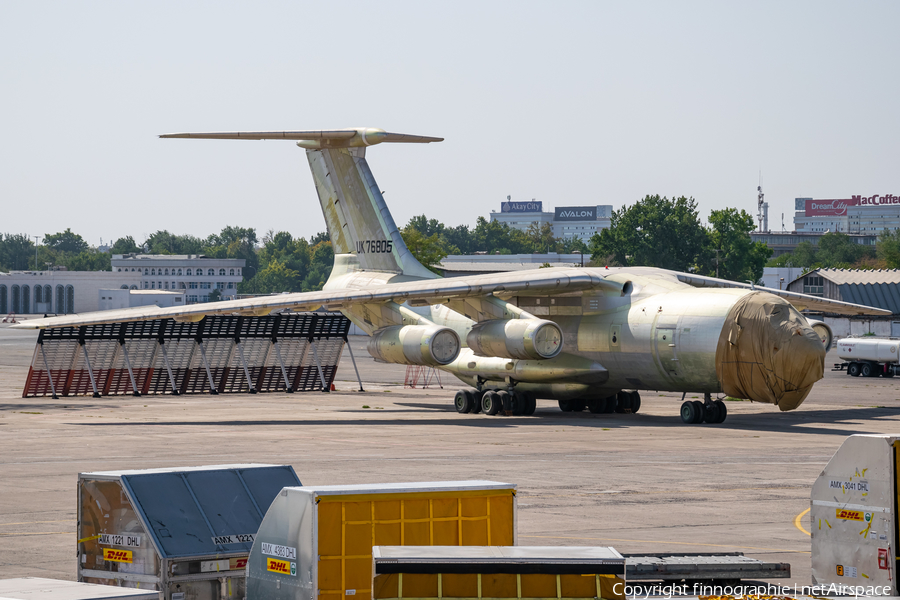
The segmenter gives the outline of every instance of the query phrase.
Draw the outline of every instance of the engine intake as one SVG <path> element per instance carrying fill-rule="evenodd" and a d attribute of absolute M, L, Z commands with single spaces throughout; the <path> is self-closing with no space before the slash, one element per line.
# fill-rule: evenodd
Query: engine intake
<path fill-rule="evenodd" d="M 467 344 L 477 356 L 541 360 L 555 357 L 561 352 L 563 344 L 563 333 L 559 326 L 551 321 L 539 319 L 484 320 L 473 326 L 467 337 Z"/>
<path fill-rule="evenodd" d="M 382 328 L 374 332 L 367 345 L 367 350 L 376 360 L 391 363 L 427 366 L 439 366 L 449 364 L 456 359 L 460 351 L 461 343 L 458 334 L 450 328 L 434 325 L 408 325 L 406 326 L 393 326 Z"/>

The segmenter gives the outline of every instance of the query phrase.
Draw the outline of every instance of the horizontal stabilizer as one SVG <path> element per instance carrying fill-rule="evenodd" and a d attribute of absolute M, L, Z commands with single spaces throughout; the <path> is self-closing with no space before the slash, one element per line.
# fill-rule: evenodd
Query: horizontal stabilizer
<path fill-rule="evenodd" d="M 260 140 L 296 140 L 301 147 L 314 149 L 321 148 L 365 147 L 385 142 L 390 143 L 426 143 L 443 141 L 443 138 L 386 132 L 382 129 L 372 128 L 350 128 L 346 129 L 324 130 L 280 131 L 256 132 L 192 132 L 163 134 L 159 138 L 233 139 Z"/>

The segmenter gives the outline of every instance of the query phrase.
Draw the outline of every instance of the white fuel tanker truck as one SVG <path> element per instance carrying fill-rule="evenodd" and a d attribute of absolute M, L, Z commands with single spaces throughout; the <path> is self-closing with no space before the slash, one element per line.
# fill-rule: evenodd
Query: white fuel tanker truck
<path fill-rule="evenodd" d="M 863 337 L 839 339 L 837 343 L 837 349 L 838 357 L 845 362 L 835 364 L 834 370 L 842 370 L 846 368 L 848 375 L 852 376 L 875 377 L 891 377 L 900 372 L 900 339 L 891 339 Z"/>

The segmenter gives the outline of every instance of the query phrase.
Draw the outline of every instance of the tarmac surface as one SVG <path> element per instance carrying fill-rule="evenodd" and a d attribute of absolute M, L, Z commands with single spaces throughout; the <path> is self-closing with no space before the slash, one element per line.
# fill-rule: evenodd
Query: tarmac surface
<path fill-rule="evenodd" d="M 0 327 L 0 579 L 23 576 L 75 579 L 76 478 L 79 472 L 251 462 L 291 464 L 304 484 L 340 484 L 489 478 L 518 485 L 518 544 L 612 546 L 624 553 L 661 552 L 740 552 L 765 560 L 791 563 L 792 579 L 772 580 L 773 584 L 810 584 L 809 493 L 813 482 L 844 438 L 853 433 L 900 433 L 900 379 L 858 379 L 827 370 L 837 359 L 833 351 L 827 356 L 825 377 L 798 410 L 781 414 L 773 405 L 728 401 L 729 416 L 722 425 L 683 425 L 678 414 L 681 394 L 643 392 L 639 415 L 562 413 L 553 401 L 540 401 L 532 418 L 456 414 L 451 396 L 461 385 L 447 374 L 427 389 L 404 389 L 405 367 L 376 364 L 365 351 L 365 338 L 350 338 L 366 391 L 360 393 L 346 350 L 333 393 L 115 397 L 20 398 L 37 333 Z"/>

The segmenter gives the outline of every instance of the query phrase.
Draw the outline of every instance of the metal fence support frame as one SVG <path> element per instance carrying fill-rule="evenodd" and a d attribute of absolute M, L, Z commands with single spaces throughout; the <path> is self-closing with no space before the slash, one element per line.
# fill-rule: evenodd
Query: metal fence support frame
<path fill-rule="evenodd" d="M 90 362 L 88 354 L 84 340 L 81 340 L 80 343 L 83 353 L 92 388 L 93 388 L 93 397 L 97 398 L 101 397 L 97 387 L 96 382 Z"/>
<path fill-rule="evenodd" d="M 309 344 L 312 349 L 314 358 L 322 386 L 322 391 L 330 392 L 326 383 L 323 370 L 320 363 L 316 349 L 315 345 L 314 340 L 310 339 Z"/>
<path fill-rule="evenodd" d="M 169 362 L 164 340 L 160 339 L 158 340 L 159 348 L 162 350 L 164 363 L 167 371 L 168 376 L 172 389 L 173 395 L 179 395 L 179 393 L 172 370 Z"/>
<path fill-rule="evenodd" d="M 241 342 L 240 340 L 236 338 L 235 341 L 241 362 L 242 367 L 246 378 L 249 389 L 249 393 L 253 394 L 257 393 L 254 384 L 250 375 L 246 360 L 244 354 Z"/>
<path fill-rule="evenodd" d="M 132 367 L 129 358 L 125 340 L 121 338 L 119 342 L 121 348 L 123 352 L 124 359 L 131 383 L 134 397 L 140 397 L 141 395 L 140 391 L 138 390 Z"/>
<path fill-rule="evenodd" d="M 351 359 L 357 378 L 359 385 L 359 391 L 364 392 L 363 386 L 352 349 L 349 342 L 348 338 L 345 336 L 343 339 L 350 355 Z"/>
<path fill-rule="evenodd" d="M 286 393 L 293 393 L 293 389 L 290 383 L 285 366 L 280 353 L 279 343 L 277 339 L 273 339 L 272 343 L 276 353 L 276 358 L 279 364 L 280 369 L 284 380 L 285 388 Z"/>
<path fill-rule="evenodd" d="M 60 399 L 58 397 L 53 379 L 52 373 L 49 368 L 48 363 L 44 349 L 42 341 L 37 342 L 40 346 L 43 362 L 51 388 L 52 394 L 52 400 Z"/>
<path fill-rule="evenodd" d="M 206 372 L 210 387 L 210 393 L 213 395 L 217 395 L 218 393 L 208 362 L 206 355 L 204 346 L 202 341 L 196 341 L 201 353 L 201 357 L 205 371 Z"/>

